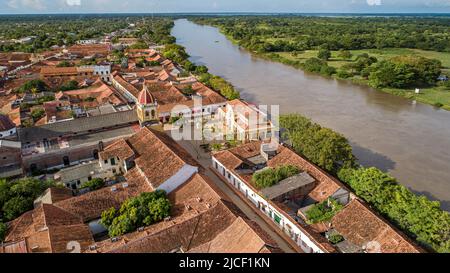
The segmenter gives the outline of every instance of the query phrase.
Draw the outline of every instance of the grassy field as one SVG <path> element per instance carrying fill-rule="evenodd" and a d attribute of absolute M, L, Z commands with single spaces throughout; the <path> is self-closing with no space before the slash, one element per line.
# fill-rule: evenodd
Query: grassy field
<path fill-rule="evenodd" d="M 353 62 L 357 56 L 363 53 L 367 53 L 371 56 L 375 57 L 379 60 L 387 59 L 401 55 L 419 55 L 428 58 L 438 59 L 442 62 L 443 68 L 443 72 L 450 73 L 450 53 L 401 48 L 393 48 L 389 49 L 384 49 L 380 50 L 376 49 L 362 50 L 352 50 L 351 52 L 353 56 L 351 60 L 344 60 L 338 57 L 338 51 L 332 51 L 332 56 L 328 63 L 329 65 L 338 69 L 344 65 Z M 414 90 L 404 89 L 384 88 L 380 90 L 386 92 L 396 95 L 419 101 L 423 103 L 434 105 L 443 104 L 442 109 L 450 110 L 450 89 L 442 87 L 434 87 L 422 89 L 420 94 L 415 94 Z M 295 56 L 291 53 L 287 52 L 278 52 L 277 54 L 285 59 L 295 61 L 303 62 L 312 57 L 317 57 L 318 50 L 307 50 Z M 361 84 L 367 84 L 367 81 L 359 78 L 352 78 L 348 79 Z"/>

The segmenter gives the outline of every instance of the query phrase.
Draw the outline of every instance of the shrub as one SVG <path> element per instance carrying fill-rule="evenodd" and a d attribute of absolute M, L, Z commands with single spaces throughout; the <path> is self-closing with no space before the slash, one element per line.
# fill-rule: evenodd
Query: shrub
<path fill-rule="evenodd" d="M 337 244 L 343 241 L 344 241 L 344 237 L 342 235 L 335 233 L 331 235 L 329 235 L 328 240 L 333 244 Z"/>
<path fill-rule="evenodd" d="M 179 116 L 171 116 L 169 120 L 169 124 L 173 124 L 177 122 L 177 121 L 181 119 L 181 117 Z"/>
<path fill-rule="evenodd" d="M 351 73 L 347 72 L 349 71 L 344 70 L 340 69 L 342 70 L 338 70 L 337 73 L 337 77 L 341 78 L 346 79 L 352 76 Z"/>
<path fill-rule="evenodd" d="M 214 151 L 218 151 L 222 150 L 223 147 L 222 144 L 214 143 L 215 144 L 211 144 L 211 149 Z"/>
<path fill-rule="evenodd" d="M 343 205 L 342 205 L 335 200 L 331 198 L 329 198 L 329 199 L 321 203 L 314 205 L 310 210 L 306 211 L 306 215 L 308 219 L 308 223 L 312 224 L 319 223 L 331 220 L 335 215 L 338 212 L 343 208 Z"/>
<path fill-rule="evenodd" d="M 257 188 L 261 189 L 265 188 L 270 187 L 289 177 L 293 176 L 299 173 L 301 171 L 295 166 L 290 165 L 281 166 L 276 168 L 270 168 L 254 173 L 252 179 L 255 184 Z"/>
<path fill-rule="evenodd" d="M 45 116 L 45 110 L 41 108 L 36 108 L 38 109 L 34 109 L 31 113 L 31 117 L 32 117 L 34 122 L 38 121 L 40 119 Z"/>

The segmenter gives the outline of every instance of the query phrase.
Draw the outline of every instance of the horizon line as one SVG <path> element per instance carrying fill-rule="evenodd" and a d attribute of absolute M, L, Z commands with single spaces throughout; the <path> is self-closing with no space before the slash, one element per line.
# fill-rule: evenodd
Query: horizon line
<path fill-rule="evenodd" d="M 405 15 L 450 15 L 450 12 L 290 12 L 286 11 L 274 12 L 233 11 L 224 11 L 222 12 L 97 12 L 61 13 L 57 12 L 37 13 L 0 13 L 0 16 L 9 15 L 7 16 L 24 15 L 106 15 L 110 14 L 117 15 L 123 14 L 124 15 L 130 14 L 137 15 L 152 15 L 156 14 L 160 15 L 171 14 L 185 15 L 200 14 L 208 14 L 212 15 L 223 14 L 262 14 L 260 15 L 269 14 L 299 14 L 297 15 L 306 14 L 344 14 L 350 15 L 354 14 L 359 15 L 396 15 L 400 14 Z"/>

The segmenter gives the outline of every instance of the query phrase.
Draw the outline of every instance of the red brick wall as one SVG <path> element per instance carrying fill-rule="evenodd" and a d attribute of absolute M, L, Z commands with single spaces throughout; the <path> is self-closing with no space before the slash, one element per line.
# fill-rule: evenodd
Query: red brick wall
<path fill-rule="evenodd" d="M 0 167 L 2 167 L 14 165 L 21 165 L 21 153 L 20 149 L 0 148 Z"/>

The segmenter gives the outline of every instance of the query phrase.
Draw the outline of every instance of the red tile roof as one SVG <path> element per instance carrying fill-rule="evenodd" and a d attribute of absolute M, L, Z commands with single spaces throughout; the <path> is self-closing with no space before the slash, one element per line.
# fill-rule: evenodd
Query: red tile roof
<path fill-rule="evenodd" d="M 141 105 L 145 105 L 152 104 L 155 102 L 154 98 L 148 90 L 144 87 L 140 93 L 138 97 L 138 101 Z"/>
<path fill-rule="evenodd" d="M 68 248 L 68 243 L 74 241 L 80 243 L 81 250 L 86 250 L 88 246 L 94 242 L 88 226 L 84 224 L 79 217 L 55 206 L 47 204 L 43 204 L 32 211 L 28 212 L 11 222 L 5 241 L 7 243 L 17 244 L 19 241 L 26 245 L 26 252 L 47 252 L 58 253 L 71 252 Z M 24 250 L 23 247 L 18 250 Z"/>
<path fill-rule="evenodd" d="M 235 206 L 225 200 L 221 192 L 204 175 L 196 174 L 189 181 L 168 195 L 173 206 L 171 220 L 161 222 L 148 227 L 143 230 L 121 236 L 117 242 L 105 241 L 97 243 L 97 248 L 94 252 L 137 253 L 165 253 L 174 251 L 195 252 L 216 252 L 220 253 L 247 252 L 255 253 L 262 252 L 276 252 L 280 251 L 274 242 L 254 223 L 245 218 Z M 239 236 L 232 236 L 236 231 Z"/>
<path fill-rule="evenodd" d="M 365 205 L 362 201 L 355 199 L 350 202 L 347 206 L 333 217 L 332 221 L 332 225 L 345 239 L 360 247 L 368 246 L 367 247 L 366 251 L 371 252 L 394 253 L 411 253 L 424 252 L 421 248 L 386 221 L 382 217 L 378 215 Z"/>
<path fill-rule="evenodd" d="M 12 129 L 16 127 L 16 126 L 10 119 L 7 115 L 0 114 L 0 132 L 7 131 Z"/>
<path fill-rule="evenodd" d="M 125 201 L 129 198 L 137 196 L 144 192 L 150 192 L 154 190 L 145 180 L 141 175 L 137 169 L 133 169 L 125 175 L 128 184 L 126 188 L 121 184 L 109 187 L 107 187 L 78 196 L 55 203 L 54 205 L 81 217 L 84 222 L 100 218 L 102 212 L 112 207 L 118 209 L 122 204 Z M 117 189 L 114 192 L 113 188 Z"/>

